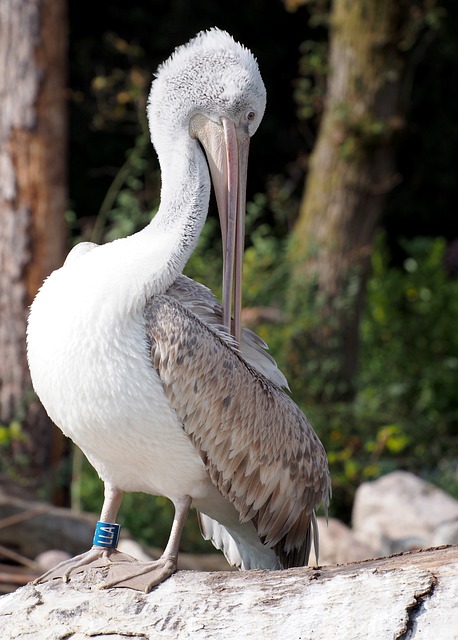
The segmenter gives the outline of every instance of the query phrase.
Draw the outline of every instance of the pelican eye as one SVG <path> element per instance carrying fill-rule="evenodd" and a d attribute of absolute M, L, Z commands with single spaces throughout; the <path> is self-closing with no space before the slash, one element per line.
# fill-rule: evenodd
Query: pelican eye
<path fill-rule="evenodd" d="M 248 111 L 246 115 L 246 118 L 248 122 L 253 121 L 256 115 L 254 111 Z"/>

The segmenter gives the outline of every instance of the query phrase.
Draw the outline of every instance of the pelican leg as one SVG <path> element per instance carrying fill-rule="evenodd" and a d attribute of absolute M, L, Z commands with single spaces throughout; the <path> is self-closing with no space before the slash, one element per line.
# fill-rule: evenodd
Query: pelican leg
<path fill-rule="evenodd" d="M 117 551 L 116 548 L 111 548 L 93 545 L 88 551 L 62 562 L 52 569 L 48 571 L 34 581 L 34 585 L 46 582 L 55 578 L 62 578 L 63 582 L 68 582 L 72 574 L 78 573 L 87 568 L 92 568 L 103 567 L 111 563 L 115 557 L 117 561 L 125 562 L 136 561 L 132 558 Z M 104 501 L 100 518 L 102 522 L 115 523 L 118 511 L 121 504 L 123 493 L 118 489 L 107 483 L 105 483 Z"/>
<path fill-rule="evenodd" d="M 147 564 L 138 562 L 134 565 L 125 563 L 111 563 L 106 581 L 100 588 L 121 587 L 126 587 L 148 593 L 154 587 L 176 572 L 180 541 L 191 503 L 191 499 L 188 495 L 174 502 L 175 514 L 168 542 L 162 556 L 157 560 Z"/>

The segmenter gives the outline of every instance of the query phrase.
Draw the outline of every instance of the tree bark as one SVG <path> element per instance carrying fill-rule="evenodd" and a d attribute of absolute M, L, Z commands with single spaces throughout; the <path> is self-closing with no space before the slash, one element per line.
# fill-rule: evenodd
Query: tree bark
<path fill-rule="evenodd" d="M 458 577 L 458 547 L 408 553 L 348 565 L 273 571 L 201 573 L 183 571 L 170 578 L 148 595 L 128 589 L 97 589 L 104 581 L 104 570 L 93 569 L 77 575 L 66 584 L 59 580 L 39 585 L 31 584 L 0 598 L 0 627 L 2 640 L 76 638 L 172 640 L 177 638 L 265 640 L 327 640 L 334 637 L 340 640 L 405 640 L 426 639 L 455 640 L 458 636 L 458 610 L 456 604 Z"/>
<path fill-rule="evenodd" d="M 63 446 L 62 436 L 50 427 L 50 422 L 40 404 L 33 398 L 26 360 L 25 336 L 28 307 L 44 278 L 63 262 L 66 245 L 65 211 L 66 207 L 66 45 L 66 0 L 2 0 L 0 7 L 0 87 L 1 103 L 0 136 L 0 422 L 7 425 L 16 422 L 22 425 L 22 437 L 12 440 L 12 456 L 26 456 L 28 481 L 31 485 L 40 483 L 47 468 L 57 463 Z"/>
<path fill-rule="evenodd" d="M 393 155 L 393 137 L 402 125 L 400 98 L 405 61 L 400 49 L 401 32 L 408 17 L 409 3 L 396 0 L 334 0 L 330 18 L 330 47 L 327 95 L 318 138 L 310 160 L 309 170 L 299 216 L 291 237 L 289 256 L 292 272 L 289 295 L 295 315 L 305 303 L 312 308 L 306 327 L 298 328 L 289 346 L 289 362 L 293 378 L 307 376 L 306 364 L 295 355 L 304 352 L 310 358 L 324 362 L 323 370 L 316 372 L 323 377 L 322 389 L 327 387 L 327 396 L 335 399 L 352 393 L 352 382 L 357 369 L 359 325 L 374 233 L 381 214 L 385 195 L 396 182 Z"/>

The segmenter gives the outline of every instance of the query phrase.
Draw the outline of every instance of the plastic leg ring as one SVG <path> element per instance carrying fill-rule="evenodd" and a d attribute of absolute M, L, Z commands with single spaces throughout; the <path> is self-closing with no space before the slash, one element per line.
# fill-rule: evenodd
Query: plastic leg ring
<path fill-rule="evenodd" d="M 97 523 L 93 540 L 93 545 L 106 548 L 116 548 L 119 540 L 121 525 L 113 523 L 107 523 L 99 521 Z"/>

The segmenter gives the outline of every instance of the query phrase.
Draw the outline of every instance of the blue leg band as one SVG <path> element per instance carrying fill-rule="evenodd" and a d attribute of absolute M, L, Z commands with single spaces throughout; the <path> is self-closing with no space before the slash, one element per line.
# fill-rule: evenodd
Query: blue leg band
<path fill-rule="evenodd" d="M 119 540 L 121 525 L 112 523 L 107 523 L 99 521 L 97 523 L 93 540 L 93 545 L 106 548 L 116 548 Z"/>

